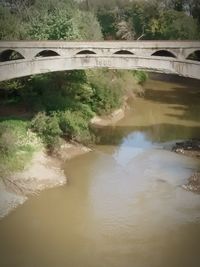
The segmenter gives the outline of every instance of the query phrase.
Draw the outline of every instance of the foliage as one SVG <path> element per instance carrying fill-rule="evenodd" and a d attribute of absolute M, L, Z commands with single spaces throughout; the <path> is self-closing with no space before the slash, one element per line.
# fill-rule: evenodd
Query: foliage
<path fill-rule="evenodd" d="M 0 153 L 7 155 L 10 153 L 13 153 L 16 149 L 16 138 L 13 132 L 5 125 L 1 125 L 0 132 Z"/>
<path fill-rule="evenodd" d="M 116 108 L 120 106 L 122 99 L 122 89 L 119 82 L 115 77 L 115 72 L 107 70 L 108 69 L 103 69 L 99 71 L 92 70 L 94 71 L 88 71 L 88 80 L 91 86 L 93 93 L 91 100 L 91 106 L 93 111 L 100 115 L 109 113 Z"/>
<path fill-rule="evenodd" d="M 0 5 L 0 40 L 11 40 L 24 39 L 25 37 L 25 30 L 22 24 L 21 23 L 20 18 L 17 16 L 13 15 L 9 9 Z"/>
<path fill-rule="evenodd" d="M 18 3 L 9 3 L 5 6 L 0 4 L 0 39 L 3 40 L 31 39 L 36 40 L 79 40 L 84 39 L 99 40 L 102 38 L 101 29 L 96 17 L 92 12 L 77 10 L 77 6 L 75 2 L 71 0 L 66 1 L 62 0 L 57 1 L 53 0 L 41 1 L 36 0 L 34 1 L 18 1 Z"/>
<path fill-rule="evenodd" d="M 28 123 L 24 121 L 20 120 L 2 120 L 0 123 L 0 177 L 4 177 L 13 171 L 18 171 L 23 169 L 26 164 L 31 158 L 34 151 L 41 147 L 41 143 L 39 138 L 33 133 L 28 130 Z"/>
<path fill-rule="evenodd" d="M 88 11 L 84 12 L 79 10 L 78 9 L 74 16 L 76 21 L 77 27 L 79 31 L 82 40 L 101 40 L 102 38 L 102 34 L 100 25 L 94 13 Z"/>
<path fill-rule="evenodd" d="M 88 121 L 81 112 L 77 111 L 73 112 L 69 110 L 63 111 L 54 112 L 48 115 L 43 112 L 38 113 L 31 122 L 31 126 L 32 130 L 36 132 L 40 136 L 47 147 L 51 149 L 58 145 L 59 141 L 61 137 L 67 140 L 75 140 L 80 142 L 84 142 L 86 140 L 90 140 L 90 134 L 89 130 Z"/>
<path fill-rule="evenodd" d="M 101 9 L 97 12 L 97 16 L 102 29 L 102 34 L 103 32 L 104 39 L 114 39 L 116 35 L 117 30 L 116 25 L 116 16 L 114 12 L 114 11 L 104 9 Z"/>
<path fill-rule="evenodd" d="M 76 25 L 75 21 L 66 10 L 61 10 L 57 9 L 52 12 L 53 13 L 48 13 L 36 16 L 29 26 L 28 35 L 31 39 L 42 40 L 73 40 L 80 39 L 80 34 Z"/>
<path fill-rule="evenodd" d="M 94 0 L 91 5 L 91 1 L 87 0 L 93 8 L 97 12 L 97 16 L 101 25 L 104 38 L 109 39 L 159 39 L 199 39 L 200 35 L 199 31 L 200 25 L 200 4 L 199 0 L 147 0 L 149 1 L 141 0 L 126 1 L 120 0 L 114 0 L 110 2 Z"/>
<path fill-rule="evenodd" d="M 125 0 L 85 0 L 81 1 L 65 0 L 53 0 L 41 1 L 37 0 L 31 1 L 28 0 L 24 1 L 20 0 L 14 1 L 4 0 L 9 4 L 5 5 L 0 5 L 0 39 L 8 40 L 19 39 L 35 39 L 40 40 L 44 39 L 67 40 L 100 40 L 103 33 L 104 39 L 123 39 L 127 40 L 134 39 L 152 39 L 156 38 L 163 39 L 199 39 L 200 8 L 200 4 L 199 0 L 132 0 L 133 1 Z M 174 22 L 175 30 L 171 29 Z"/>
<path fill-rule="evenodd" d="M 61 134 L 62 132 L 59 126 L 59 124 L 56 116 L 54 113 L 52 116 L 48 116 L 43 112 L 41 112 L 36 115 L 31 122 L 31 126 L 32 130 L 36 132 L 41 138 L 47 147 L 50 148 L 54 147 L 59 142 L 59 138 L 58 138 Z"/>
<path fill-rule="evenodd" d="M 62 131 L 63 136 L 67 138 L 68 139 L 77 140 L 75 141 L 83 142 L 90 139 L 90 135 L 88 122 L 84 117 L 82 113 L 77 111 L 73 112 L 68 110 L 68 111 L 63 112 L 59 112 L 58 111 L 57 116 L 59 123 L 60 128 Z"/>
<path fill-rule="evenodd" d="M 145 83 L 144 82 L 148 79 L 148 74 L 144 71 L 140 71 L 137 70 L 133 71 L 133 74 L 139 85 L 140 83 L 141 85 Z"/>
<path fill-rule="evenodd" d="M 158 19 L 153 19 L 151 20 L 150 25 L 148 31 L 152 36 L 153 38 L 158 39 L 183 39 L 181 40 L 189 39 L 191 40 L 196 39 L 199 37 L 199 33 L 197 24 L 195 20 L 191 17 L 187 16 L 185 13 L 172 10 L 164 12 L 163 12 Z"/>

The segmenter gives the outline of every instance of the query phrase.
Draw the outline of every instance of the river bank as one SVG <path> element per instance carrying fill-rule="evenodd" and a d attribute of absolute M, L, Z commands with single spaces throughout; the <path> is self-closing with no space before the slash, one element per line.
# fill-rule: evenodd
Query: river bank
<path fill-rule="evenodd" d="M 30 195 L 36 194 L 45 189 L 63 185 L 67 182 L 67 178 L 64 173 L 62 165 L 65 161 L 74 157 L 82 154 L 91 151 L 90 149 L 80 144 L 74 142 L 66 143 L 61 146 L 58 154 L 49 155 L 45 149 L 35 152 L 32 159 L 23 171 L 17 172 L 12 174 L 8 177 L 6 177 L 0 181 L 0 218 L 2 218 L 9 214 L 13 209 L 22 204 L 27 200 Z"/>
<path fill-rule="evenodd" d="M 200 158 L 200 140 L 198 139 L 190 139 L 192 140 L 187 140 L 182 142 L 178 142 L 173 146 L 172 151 L 176 152 L 176 153 L 191 157 L 196 158 Z M 188 182 L 182 186 L 184 189 L 192 192 L 200 194 L 200 171 L 198 170 L 188 178 Z"/>
<path fill-rule="evenodd" d="M 62 167 L 64 162 L 82 154 L 90 152 L 91 150 L 90 148 L 76 142 L 63 142 L 59 149 L 54 151 L 50 156 L 44 148 L 34 153 L 34 155 L 32 159 L 23 171 L 13 173 L 12 175 L 1 180 L 0 181 L 0 218 L 2 218 L 9 214 L 13 209 L 22 204 L 27 200 L 30 195 L 36 194 L 45 189 L 63 185 L 67 182 L 67 178 L 65 175 Z M 121 108 L 114 111 L 109 115 L 104 117 L 96 116 L 90 122 L 91 126 L 96 127 L 101 127 L 109 125 L 112 125 L 122 119 L 125 115 L 125 111 L 128 106 L 125 100 Z"/>
<path fill-rule="evenodd" d="M 118 122 L 125 117 L 126 112 L 129 108 L 128 102 L 130 97 L 128 95 L 124 97 L 122 106 L 121 107 L 121 108 L 114 110 L 111 114 L 103 116 L 97 116 L 97 115 L 92 118 L 90 122 L 90 125 L 95 128 L 108 126 L 113 125 Z M 131 99 L 135 98 L 133 96 L 132 94 Z"/>

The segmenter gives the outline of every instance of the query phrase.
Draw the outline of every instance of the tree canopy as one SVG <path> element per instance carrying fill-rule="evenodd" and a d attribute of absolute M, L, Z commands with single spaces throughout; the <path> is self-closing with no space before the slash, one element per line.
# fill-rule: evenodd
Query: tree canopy
<path fill-rule="evenodd" d="M 102 36 L 106 39 L 133 40 L 136 39 L 200 39 L 200 0 L 108 0 L 48 0 L 44 1 L 34 0 L 5 0 L 0 2 L 0 40 L 34 39 L 39 40 L 51 39 L 60 40 L 101 40 Z"/>

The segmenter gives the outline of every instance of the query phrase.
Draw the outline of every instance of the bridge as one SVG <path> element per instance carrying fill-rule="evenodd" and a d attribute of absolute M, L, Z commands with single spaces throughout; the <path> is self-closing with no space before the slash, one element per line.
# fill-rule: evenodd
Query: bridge
<path fill-rule="evenodd" d="M 43 73 L 68 70 L 96 68 L 125 69 L 134 69 L 158 72 L 170 74 L 170 73 L 193 78 L 200 79 L 200 41 L 109 41 L 93 42 L 53 41 L 0 41 L 0 81 Z"/>

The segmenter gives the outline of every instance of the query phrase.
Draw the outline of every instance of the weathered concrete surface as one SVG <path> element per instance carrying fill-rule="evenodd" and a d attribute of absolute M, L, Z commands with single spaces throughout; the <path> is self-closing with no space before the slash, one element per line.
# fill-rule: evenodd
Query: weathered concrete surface
<path fill-rule="evenodd" d="M 85 42 L 53 41 L 0 41 L 0 53 L 6 49 L 13 49 L 18 51 L 26 58 L 32 58 L 40 52 L 44 50 L 52 50 L 56 52 L 62 56 L 72 56 L 85 49 L 94 51 L 98 55 L 102 55 L 107 56 L 112 54 L 120 50 L 127 50 L 133 53 L 138 56 L 149 56 L 153 53 L 159 50 L 166 50 L 172 52 L 177 58 L 182 59 L 187 57 L 191 53 L 195 51 L 200 49 L 200 41 L 117 41 Z"/>
<path fill-rule="evenodd" d="M 97 57 L 92 55 L 88 56 L 82 55 L 81 56 L 71 57 L 73 58 L 65 57 L 54 57 L 40 58 L 36 60 L 21 60 L 5 62 L 0 64 L 0 81 L 9 80 L 9 79 L 50 72 L 59 71 L 79 69 L 100 68 L 105 67 L 113 69 L 138 69 L 157 72 L 178 74 L 179 75 L 199 79 L 200 77 L 200 63 L 191 61 L 185 62 L 169 58 L 158 57 L 154 58 L 142 57 L 130 56 L 118 55 L 107 57 Z"/>
<path fill-rule="evenodd" d="M 0 53 L 8 49 L 12 49 L 20 53 L 25 59 L 4 62 L 0 62 L 0 81 L 31 75 L 48 72 L 68 70 L 106 67 L 114 69 L 143 69 L 149 71 L 154 71 L 164 73 L 172 73 L 187 77 L 200 79 L 200 62 L 197 61 L 185 60 L 192 52 L 200 50 L 200 41 L 142 41 L 124 42 L 118 41 L 88 42 L 45 41 L 30 41 L 6 42 L 2 41 L 0 44 Z M 46 50 L 52 50 L 58 54 L 58 56 L 48 57 L 36 57 L 37 54 Z M 175 57 L 151 56 L 154 52 L 164 50 L 169 52 Z M 95 54 L 76 54 L 84 50 L 89 50 Z M 130 52 L 134 54 L 115 54 L 116 52 L 121 50 Z"/>

